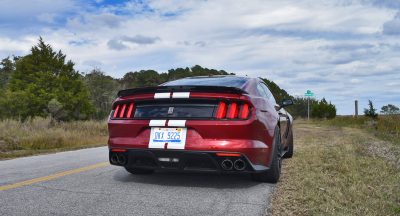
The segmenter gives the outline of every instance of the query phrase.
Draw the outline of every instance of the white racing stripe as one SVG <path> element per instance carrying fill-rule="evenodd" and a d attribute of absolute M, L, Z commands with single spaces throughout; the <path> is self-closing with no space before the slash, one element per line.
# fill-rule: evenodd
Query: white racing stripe
<path fill-rule="evenodd" d="M 190 92 L 175 92 L 172 94 L 172 98 L 189 98 L 190 96 Z"/>
<path fill-rule="evenodd" d="M 164 93 L 155 93 L 154 95 L 154 99 L 161 99 L 170 98 L 170 93 L 168 92 Z"/>
<path fill-rule="evenodd" d="M 151 127 L 158 127 L 156 126 L 161 127 L 159 126 L 163 127 L 166 126 L 166 120 L 150 120 L 149 125 Z"/>
<path fill-rule="evenodd" d="M 173 127 L 185 127 L 186 121 L 187 120 L 169 120 L 168 122 L 168 126 Z"/>

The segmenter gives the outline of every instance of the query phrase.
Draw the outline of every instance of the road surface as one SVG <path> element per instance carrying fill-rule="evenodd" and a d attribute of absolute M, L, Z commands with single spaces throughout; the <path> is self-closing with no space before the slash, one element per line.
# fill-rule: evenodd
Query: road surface
<path fill-rule="evenodd" d="M 263 183 L 253 182 L 249 175 L 227 175 L 192 173 L 180 173 L 158 172 L 152 175 L 144 176 L 133 176 L 120 167 L 108 165 L 108 149 L 104 147 L 66 152 L 0 161 L 0 215 L 265 215 L 274 185 Z"/>

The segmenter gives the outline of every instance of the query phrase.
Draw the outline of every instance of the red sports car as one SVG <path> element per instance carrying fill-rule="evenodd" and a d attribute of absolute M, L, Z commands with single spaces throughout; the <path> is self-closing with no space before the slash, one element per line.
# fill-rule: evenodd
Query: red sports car
<path fill-rule="evenodd" d="M 203 76 L 186 78 L 168 82 L 156 87 L 137 88 L 118 91 L 118 97 L 114 103 L 108 124 L 109 134 L 109 160 L 111 164 L 125 167 L 127 171 L 133 174 L 149 174 L 159 169 L 187 171 L 229 172 L 250 173 L 255 180 L 274 183 L 279 180 L 281 168 L 281 158 L 286 157 L 291 157 L 293 153 L 293 135 L 292 128 L 293 118 L 282 108 L 294 103 L 291 99 L 284 100 L 278 105 L 266 84 L 261 79 L 235 76 Z"/>

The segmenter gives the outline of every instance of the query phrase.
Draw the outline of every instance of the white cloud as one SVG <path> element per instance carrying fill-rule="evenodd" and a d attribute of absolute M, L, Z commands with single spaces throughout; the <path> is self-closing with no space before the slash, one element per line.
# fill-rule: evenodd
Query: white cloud
<path fill-rule="evenodd" d="M 206 1 L 180 1 L 150 0 L 139 3 L 135 1 L 111 5 L 94 6 L 83 1 L 54 1 L 37 0 L 25 2 L 25 6 L 16 10 L 13 14 L 8 13 L 17 5 L 10 1 L 10 6 L 0 9 L 0 18 L 7 18 L 0 26 L 12 26 L 13 22 L 21 22 L 17 14 L 27 14 L 49 25 L 33 25 L 38 30 L 27 30 L 21 33 L 16 27 L 0 31 L 0 55 L 5 57 L 14 53 L 21 54 L 27 53 L 40 35 L 56 49 L 60 49 L 77 64 L 79 71 L 87 71 L 97 66 L 116 78 L 131 70 L 150 69 L 165 71 L 171 68 L 191 66 L 197 64 L 211 68 L 222 69 L 242 75 L 270 78 L 293 94 L 301 94 L 308 89 L 313 90 L 319 98 L 325 97 L 337 105 L 339 113 L 352 113 L 351 102 L 355 99 L 366 100 L 366 98 L 376 99 L 379 106 L 385 103 L 400 103 L 400 98 L 392 95 L 398 85 L 400 77 L 398 59 L 400 48 L 400 39 L 393 32 L 393 27 L 398 20 L 396 15 L 398 9 L 370 1 L 321 1 L 317 4 L 312 0 L 289 1 L 230 1 L 226 0 Z M 102 4 L 102 0 L 95 3 Z M 12 37 L 18 33 L 18 37 Z"/>

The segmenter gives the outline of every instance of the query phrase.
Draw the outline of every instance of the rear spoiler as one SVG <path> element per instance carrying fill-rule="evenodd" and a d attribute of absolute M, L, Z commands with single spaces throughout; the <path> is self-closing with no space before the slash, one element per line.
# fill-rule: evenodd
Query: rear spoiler
<path fill-rule="evenodd" d="M 135 88 L 133 89 L 120 90 L 117 95 L 121 97 L 138 94 L 151 93 L 173 92 L 203 92 L 224 93 L 246 94 L 248 94 L 247 92 L 239 88 L 234 87 L 216 86 L 156 86 L 154 87 Z"/>

